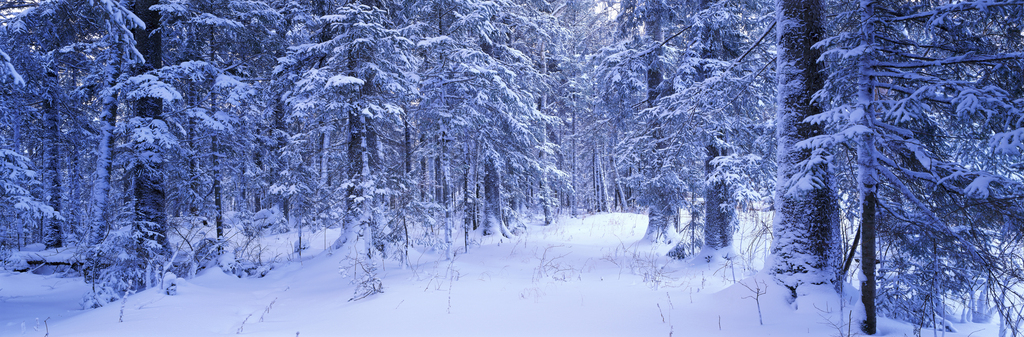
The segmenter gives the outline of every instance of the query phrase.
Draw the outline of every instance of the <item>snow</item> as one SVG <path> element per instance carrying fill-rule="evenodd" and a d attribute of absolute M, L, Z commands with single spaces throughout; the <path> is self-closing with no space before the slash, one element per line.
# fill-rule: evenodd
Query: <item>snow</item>
<path fill-rule="evenodd" d="M 79 264 L 85 259 L 81 255 L 77 247 L 71 247 L 52 249 L 44 249 L 45 245 L 38 243 L 25 246 L 22 250 L 12 254 L 12 258 L 16 260 L 41 263 Z"/>
<path fill-rule="evenodd" d="M 219 74 L 215 80 L 214 87 L 220 89 L 229 89 L 226 100 L 229 104 L 236 105 L 240 105 L 248 98 L 255 94 L 255 91 L 252 86 L 242 82 L 232 75 Z M 222 117 L 221 120 L 225 120 Z"/>
<path fill-rule="evenodd" d="M 434 37 L 426 38 L 418 42 L 416 46 L 423 48 L 431 48 L 436 45 L 443 44 L 455 44 L 455 41 L 451 38 L 447 36 L 441 35 L 443 36 L 438 36 Z"/>
<path fill-rule="evenodd" d="M 916 157 L 923 167 L 928 168 L 932 168 L 932 163 L 931 156 L 927 154 L 927 152 L 922 147 L 917 144 L 911 143 L 909 142 L 906 144 L 909 150 L 914 151 L 915 159 Z"/>
<path fill-rule="evenodd" d="M 150 74 L 144 74 L 132 77 L 128 80 L 137 88 L 129 93 L 129 97 L 136 98 L 149 97 L 162 99 L 166 101 L 170 101 L 177 100 L 182 98 L 181 94 L 172 86 L 164 82 L 159 78 Z"/>
<path fill-rule="evenodd" d="M 994 176 L 984 175 L 979 175 L 964 189 L 964 193 L 971 197 L 981 199 L 986 199 L 990 196 L 989 187 L 990 183 L 998 179 Z"/>
<path fill-rule="evenodd" d="M 167 274 L 164 289 L 156 287 L 98 309 L 82 310 L 78 303 L 90 287 L 80 279 L 0 271 L 0 336 L 91 336 L 328 336 L 341 334 L 359 336 L 835 336 L 860 298 L 853 290 L 843 298 L 826 288 L 800 287 L 806 294 L 792 304 L 786 300 L 788 290 L 774 284 L 770 275 L 742 268 L 720 258 L 674 261 L 663 257 L 667 247 L 640 243 L 648 219 L 636 214 L 598 214 L 577 218 L 561 217 L 550 226 L 529 225 L 526 233 L 512 238 L 472 236 L 468 254 L 461 240 L 454 260 L 445 260 L 444 252 L 413 250 L 408 268 L 390 260 L 378 266 L 385 292 L 351 302 L 356 285 L 351 283 L 351 264 L 320 241 L 341 235 L 340 229 L 323 230 L 303 239 L 311 244 L 301 260 L 289 252 L 294 232 L 266 238 L 268 249 L 280 252 L 290 261 L 279 264 L 264 278 L 238 278 L 213 267 L 188 280 Z M 946 332 L 945 336 L 996 336 L 995 325 L 954 324 L 961 333 Z M 911 325 L 881 318 L 879 328 L 881 336 L 913 335 Z M 755 230 L 752 220 L 744 222 L 738 239 Z M 734 255 L 730 251 L 703 254 L 717 256 Z M 265 210 L 264 217 L 275 217 L 277 210 Z"/>
<path fill-rule="evenodd" d="M 54 321 L 66 319 L 83 313 L 78 301 L 90 287 L 79 278 L 61 278 L 53 276 L 45 276 L 28 273 L 14 273 L 0 270 L 0 336 L 44 336 L 46 325 L 53 326 Z"/>
<path fill-rule="evenodd" d="M 202 13 L 196 17 L 191 19 L 192 22 L 202 25 L 207 25 L 222 28 L 235 29 L 244 27 L 243 24 L 233 20 L 218 17 L 212 14 L 208 13 Z"/>
<path fill-rule="evenodd" d="M 25 83 L 23 78 L 10 63 L 10 57 L 2 50 L 0 50 L 0 83 L 4 83 L 8 82 L 7 76 L 11 78 L 11 82 L 16 85 L 24 85 Z"/>
<path fill-rule="evenodd" d="M 1024 146 L 1024 128 L 1017 128 L 1007 132 L 997 133 L 990 139 L 989 143 L 996 154 L 1017 155 L 1021 154 L 1021 150 Z"/>
<path fill-rule="evenodd" d="M 327 87 L 340 87 L 348 85 L 353 84 L 361 86 L 361 85 L 366 84 L 364 80 L 354 77 L 339 74 L 334 76 L 330 77 L 327 82 Z"/>

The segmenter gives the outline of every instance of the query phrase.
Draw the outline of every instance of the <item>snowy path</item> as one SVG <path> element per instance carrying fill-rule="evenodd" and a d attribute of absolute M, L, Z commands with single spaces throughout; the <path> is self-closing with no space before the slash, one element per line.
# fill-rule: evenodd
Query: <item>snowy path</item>
<path fill-rule="evenodd" d="M 49 290 L 37 286 L 40 276 L 0 274 L 0 309 L 0 336 L 44 336 L 44 325 L 35 330 L 35 317 L 48 315 L 50 336 L 207 336 L 230 335 L 267 336 L 821 336 L 839 335 L 832 322 L 839 323 L 838 297 L 812 296 L 796 310 L 782 299 L 782 290 L 768 285 L 760 300 L 765 325 L 759 325 L 757 305 L 749 289 L 733 284 L 732 268 L 716 263 L 672 262 L 662 257 L 664 247 L 657 249 L 637 243 L 645 231 L 646 216 L 625 214 L 603 214 L 580 219 L 564 219 L 549 227 L 529 227 L 529 233 L 513 239 L 488 238 L 451 262 L 432 254 L 411 254 L 415 267 L 402 270 L 396 263 L 383 266 L 385 293 L 350 303 L 354 287 L 339 271 L 345 266 L 339 257 L 325 254 L 275 269 L 266 278 L 242 279 L 213 270 L 180 284 L 176 297 L 152 290 L 130 297 L 124 305 L 118 302 L 96 310 L 75 310 L 85 286 L 77 281 L 55 279 L 59 284 Z M 895 336 L 912 335 L 909 325 L 882 320 L 880 331 Z M 974 330 L 987 329 L 972 336 L 993 336 L 995 327 L 970 325 L 949 336 L 966 336 Z M 8 294 L 8 285 L 27 285 L 16 298 Z M 738 267 L 735 275 L 750 286 L 760 283 L 746 277 Z"/>

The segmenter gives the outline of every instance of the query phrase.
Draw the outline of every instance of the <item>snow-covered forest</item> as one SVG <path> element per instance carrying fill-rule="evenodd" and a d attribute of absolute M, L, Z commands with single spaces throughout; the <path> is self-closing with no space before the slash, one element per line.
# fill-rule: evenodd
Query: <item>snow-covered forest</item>
<path fill-rule="evenodd" d="M 611 335 L 756 336 L 761 335 L 1024 336 L 1024 0 L 0 0 L 0 335 L 340 335 Z"/>

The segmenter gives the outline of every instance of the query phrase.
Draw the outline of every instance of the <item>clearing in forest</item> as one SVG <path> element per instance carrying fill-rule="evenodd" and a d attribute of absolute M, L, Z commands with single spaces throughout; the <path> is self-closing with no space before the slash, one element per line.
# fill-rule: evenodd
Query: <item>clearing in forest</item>
<path fill-rule="evenodd" d="M 435 252 L 411 251 L 409 268 L 391 260 L 379 266 L 385 292 L 353 302 L 352 265 L 314 243 L 300 263 L 297 258 L 277 266 L 264 278 L 238 278 L 212 267 L 192 279 L 179 279 L 175 296 L 153 288 L 98 309 L 81 310 L 77 303 L 88 289 L 81 279 L 6 272 L 0 273 L 0 336 L 79 336 L 199 336 L 236 335 L 263 336 L 841 336 L 857 332 L 857 327 L 849 327 L 850 309 L 859 300 L 851 296 L 843 299 L 824 291 L 788 304 L 783 290 L 755 270 L 761 267 L 758 250 L 708 262 L 701 258 L 678 261 L 663 257 L 668 248 L 642 243 L 647 216 L 632 214 L 600 214 L 578 218 L 562 217 L 552 226 L 528 226 L 526 233 L 512 238 L 471 238 L 468 254 L 460 240 L 457 257 L 452 261 Z M 958 333 L 946 332 L 944 336 L 996 336 L 997 326 L 955 323 Z M 914 336 L 911 325 L 882 319 L 879 335 Z M 264 239 L 278 247 L 290 247 L 288 234 Z M 741 231 L 754 231 L 750 222 Z M 737 247 L 746 235 L 737 235 Z M 327 231 L 329 237 L 339 232 Z"/>

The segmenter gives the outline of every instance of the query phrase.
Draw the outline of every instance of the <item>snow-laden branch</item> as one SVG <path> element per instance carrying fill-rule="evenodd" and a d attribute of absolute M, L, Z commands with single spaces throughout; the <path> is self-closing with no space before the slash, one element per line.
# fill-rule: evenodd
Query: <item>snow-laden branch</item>
<path fill-rule="evenodd" d="M 974 1 L 972 2 L 961 2 L 938 7 L 926 12 L 919 13 L 892 18 L 890 21 L 895 22 L 920 19 L 936 16 L 944 14 L 974 10 L 980 10 L 984 11 L 994 7 L 1019 6 L 1024 6 L 1024 1 L 1010 1 L 1006 2 L 988 1 Z"/>
<path fill-rule="evenodd" d="M 920 68 L 942 66 L 969 63 L 977 63 L 1001 61 L 1024 59 L 1024 52 L 998 54 L 996 55 L 977 55 L 972 52 L 967 54 L 933 61 L 919 61 L 897 62 L 887 62 L 879 61 L 874 64 L 878 67 L 901 68 Z"/>
<path fill-rule="evenodd" d="M 14 66 L 10 63 L 11 59 L 3 50 L 0 50 L 0 83 L 7 83 L 9 77 L 14 85 L 23 85 L 25 84 L 24 80 L 20 74 L 15 70 Z"/>
<path fill-rule="evenodd" d="M 885 165 L 879 165 L 878 170 L 889 182 L 893 186 L 916 207 L 922 212 L 929 221 L 925 223 L 929 227 L 939 233 L 944 233 L 953 237 L 962 242 L 968 242 L 957 232 L 950 230 L 940 218 L 934 214 L 929 206 L 925 204 L 892 172 Z M 972 259 L 980 258 L 980 254 L 974 246 L 965 245 Z"/>

